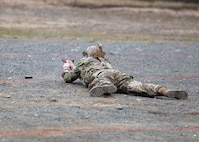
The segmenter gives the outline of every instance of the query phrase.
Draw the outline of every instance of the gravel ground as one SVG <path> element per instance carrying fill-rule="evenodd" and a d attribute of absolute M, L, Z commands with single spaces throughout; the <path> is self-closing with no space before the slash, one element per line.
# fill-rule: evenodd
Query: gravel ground
<path fill-rule="evenodd" d="M 62 40 L 29 40 L 6 38 L 1 38 L 0 41 L 1 58 L 0 62 L 1 66 L 0 73 L 0 100 L 0 140 L 3 141 L 100 141 L 191 141 L 199 141 L 199 119 L 198 102 L 199 92 L 198 85 L 199 81 L 198 72 L 199 69 L 198 42 L 166 41 L 139 41 L 121 42 L 101 41 L 109 59 L 115 67 L 126 73 L 134 76 L 136 80 L 144 82 L 151 82 L 167 86 L 171 88 L 182 89 L 187 91 L 189 95 L 189 100 L 174 100 L 163 98 L 146 98 L 122 94 L 114 94 L 110 97 L 100 98 L 90 97 L 87 89 L 83 87 L 78 80 L 71 84 L 64 83 L 60 76 L 62 69 L 61 57 L 67 57 L 77 60 L 81 57 L 81 53 L 87 46 L 96 44 L 85 40 L 72 41 Z M 24 79 L 28 74 L 33 79 Z"/>
<path fill-rule="evenodd" d="M 149 142 L 168 141 L 178 142 L 181 141 L 199 142 L 199 109 L 198 104 L 199 90 L 198 86 L 199 82 L 199 29 L 199 18 L 198 11 L 186 10 L 177 11 L 164 9 L 116 8 L 110 8 L 88 9 L 49 5 L 45 7 L 39 4 L 35 6 L 31 5 L 4 6 L 0 5 L 0 108 L 0 141 L 14 141 L 18 142 L 25 141 L 30 141 L 34 142 L 43 141 L 100 141 L 120 141 L 124 142 L 131 141 L 145 141 Z M 164 98 L 148 98 L 122 94 L 113 94 L 113 96 L 97 98 L 89 96 L 89 91 L 81 85 L 80 81 L 78 80 L 71 84 L 65 84 L 61 77 L 62 69 L 62 57 L 73 59 L 77 62 L 81 57 L 82 51 L 89 46 L 97 44 L 99 42 L 103 44 L 107 57 L 113 66 L 121 71 L 133 76 L 137 80 L 144 82 L 150 82 L 166 86 L 170 88 L 187 90 L 189 96 L 188 100 L 176 100 Z M 32 39 L 23 38 L 4 32 L 10 29 L 26 31 L 41 31 L 40 36 Z M 70 31 L 74 32 L 74 38 L 67 34 L 61 38 L 43 38 L 45 34 L 60 32 L 61 31 Z M 86 37 L 87 33 L 104 36 L 105 37 Z M 82 38 L 75 35 L 77 33 L 86 34 Z M 112 40 L 109 36 L 113 36 Z"/>

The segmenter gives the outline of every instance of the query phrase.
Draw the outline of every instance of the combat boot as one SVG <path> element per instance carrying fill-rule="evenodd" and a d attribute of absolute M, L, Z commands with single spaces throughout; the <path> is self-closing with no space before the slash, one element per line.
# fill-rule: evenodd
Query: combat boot
<path fill-rule="evenodd" d="M 170 98 L 183 99 L 187 99 L 188 97 L 188 93 L 186 91 L 178 90 L 174 90 L 168 89 L 164 87 L 162 87 L 158 89 L 158 93 L 162 94 L 162 95 L 167 97 Z"/>
<path fill-rule="evenodd" d="M 90 91 L 90 95 L 95 97 L 99 97 L 106 94 L 111 94 L 116 92 L 117 91 L 117 87 L 113 85 L 105 85 L 101 86 L 94 86 Z"/>

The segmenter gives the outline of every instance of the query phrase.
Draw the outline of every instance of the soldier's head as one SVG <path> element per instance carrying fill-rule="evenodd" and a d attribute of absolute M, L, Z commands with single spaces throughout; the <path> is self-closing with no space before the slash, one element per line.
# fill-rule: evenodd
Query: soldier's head
<path fill-rule="evenodd" d="M 98 57 L 105 58 L 105 53 L 102 49 L 102 45 L 101 44 L 97 44 L 97 46 L 92 46 L 88 47 L 85 51 L 82 52 L 84 53 L 82 53 L 84 57 L 90 57 L 97 58 Z"/>

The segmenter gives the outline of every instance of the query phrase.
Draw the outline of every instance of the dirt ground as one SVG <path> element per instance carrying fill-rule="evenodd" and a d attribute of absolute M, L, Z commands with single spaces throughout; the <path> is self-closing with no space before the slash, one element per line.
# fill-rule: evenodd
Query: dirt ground
<path fill-rule="evenodd" d="M 69 7 L 62 5 L 52 5 L 51 3 L 47 4 L 41 1 L 33 2 L 31 0 L 27 1 L 10 0 L 2 2 L 0 12 L 1 37 L 8 37 L 8 35 L 12 37 L 18 37 L 23 36 L 27 37 L 31 36 L 39 38 L 47 38 L 51 37 L 56 38 L 68 38 L 69 35 L 73 38 L 82 38 L 88 37 L 97 40 L 102 39 L 121 40 L 130 40 L 134 39 L 143 40 L 163 39 L 176 40 L 174 39 L 183 40 L 194 40 L 198 41 L 199 31 L 198 32 L 199 26 L 197 23 L 199 23 L 199 11 L 186 9 L 182 10 L 161 9 L 155 8 L 136 8 L 124 7 L 102 8 L 87 8 Z"/>
<path fill-rule="evenodd" d="M 198 10 L 179 10 L 163 9 L 118 7 L 108 8 L 86 8 L 72 7 L 40 3 L 30 3 L 33 1 L 21 1 L 21 3 L 14 3 L 10 0 L 1 4 L 0 11 L 0 96 L 0 141 L 31 141 L 35 142 L 40 141 L 120 141 L 124 142 L 137 141 L 157 142 L 160 141 L 182 141 L 199 142 L 199 108 L 198 104 L 199 92 L 198 86 L 199 82 L 199 14 Z M 107 57 L 113 66 L 121 71 L 133 76 L 137 80 L 144 82 L 149 82 L 159 84 L 173 88 L 186 90 L 189 95 L 188 100 L 178 100 L 163 98 L 148 98 L 130 95 L 120 94 L 112 94 L 112 96 L 98 98 L 90 97 L 89 92 L 78 80 L 71 84 L 64 83 L 61 77 L 62 69 L 61 57 L 67 57 L 76 61 L 81 58 L 81 52 L 86 48 L 99 42 L 103 44 Z"/>

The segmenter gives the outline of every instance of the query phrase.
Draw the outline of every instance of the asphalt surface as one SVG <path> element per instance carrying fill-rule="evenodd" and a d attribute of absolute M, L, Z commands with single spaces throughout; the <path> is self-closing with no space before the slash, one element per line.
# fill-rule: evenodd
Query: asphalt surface
<path fill-rule="evenodd" d="M 199 108 L 198 104 L 199 92 L 198 84 L 199 84 L 199 42 L 177 41 L 132 41 L 124 42 L 100 41 L 104 47 L 107 57 L 115 68 L 132 76 L 137 80 L 144 82 L 150 82 L 166 86 L 170 88 L 186 90 L 189 93 L 188 100 L 179 100 L 163 98 L 150 98 L 121 94 L 113 94 L 112 96 L 99 98 L 90 97 L 87 89 L 83 87 L 78 80 L 71 84 L 65 84 L 61 77 L 62 69 L 61 57 L 65 57 L 73 59 L 77 62 L 81 57 L 82 51 L 89 46 L 98 43 L 85 40 L 71 40 L 67 39 L 57 40 L 39 40 L 4 38 L 0 38 L 0 119 L 0 141 L 31 141 L 35 142 L 40 141 L 120 141 L 125 142 L 136 141 L 145 141 L 149 142 L 168 141 L 178 142 L 180 141 L 199 142 Z"/>

